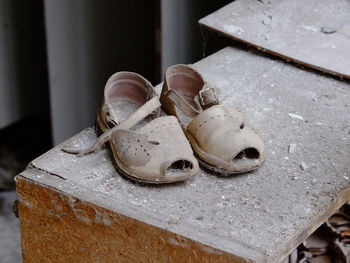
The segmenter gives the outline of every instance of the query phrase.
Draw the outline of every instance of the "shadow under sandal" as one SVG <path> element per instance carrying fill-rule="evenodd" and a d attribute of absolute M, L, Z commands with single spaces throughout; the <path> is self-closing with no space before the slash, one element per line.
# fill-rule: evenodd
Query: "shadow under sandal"
<path fill-rule="evenodd" d="M 97 113 L 97 123 L 103 134 L 99 137 L 91 148 L 83 150 L 76 150 L 65 146 L 62 150 L 66 152 L 77 154 L 81 156 L 95 151 L 108 141 L 112 150 L 116 165 L 123 174 L 133 180 L 140 182 L 153 184 L 172 183 L 186 180 L 195 175 L 199 170 L 197 161 L 177 119 L 172 116 L 161 116 L 161 105 L 158 97 L 154 89 L 150 83 L 140 75 L 130 72 L 118 72 L 111 76 L 105 87 L 103 102 Z"/>
<path fill-rule="evenodd" d="M 227 175 L 247 172 L 258 168 L 265 160 L 265 146 L 262 138 L 256 129 L 246 121 L 242 113 L 230 108 L 219 104 L 217 93 L 217 89 L 204 82 L 200 74 L 192 68 L 186 65 L 174 65 L 166 71 L 165 78 L 160 99 L 163 108 L 167 113 L 177 117 L 198 158 L 199 164 L 208 169 L 223 175 Z"/>

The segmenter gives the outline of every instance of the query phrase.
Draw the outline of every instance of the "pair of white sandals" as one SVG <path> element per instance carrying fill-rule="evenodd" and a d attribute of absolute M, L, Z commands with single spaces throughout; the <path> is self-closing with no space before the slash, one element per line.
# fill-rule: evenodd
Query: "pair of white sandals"
<path fill-rule="evenodd" d="M 136 73 L 128 72 L 118 72 L 110 77 L 105 87 L 103 101 L 97 113 L 97 124 L 103 133 L 90 149 L 78 150 L 63 147 L 64 151 L 82 156 L 92 152 L 101 147 L 104 143 L 109 142 L 117 167 L 122 174 L 133 180 L 140 182 L 154 184 L 172 183 L 187 180 L 199 172 L 198 160 L 202 166 L 219 174 L 226 175 L 248 172 L 259 167 L 265 161 L 265 148 L 263 140 L 257 131 L 246 121 L 241 113 L 230 108 L 219 104 L 216 89 L 205 82 L 197 71 L 186 65 L 175 65 L 167 69 L 160 99 L 149 81 Z M 195 158 L 192 149 L 197 157 Z"/>

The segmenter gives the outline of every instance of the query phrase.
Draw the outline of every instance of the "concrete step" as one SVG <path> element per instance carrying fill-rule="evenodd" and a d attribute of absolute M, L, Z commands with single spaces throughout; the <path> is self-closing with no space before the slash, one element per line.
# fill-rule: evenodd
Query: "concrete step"
<path fill-rule="evenodd" d="M 350 10 L 350 6 L 348 0 L 338 0 L 334 1 L 320 0 L 301 1 L 281 0 L 237 0 L 207 16 L 199 21 L 200 25 L 209 30 L 214 31 L 229 38 L 239 41 L 264 51 L 318 70 L 346 78 L 350 78 L 350 20 L 349 16 Z"/>
<path fill-rule="evenodd" d="M 157 187 L 149 187 L 136 184 L 124 179 L 117 173 L 107 147 L 81 158 L 62 152 L 62 143 L 32 162 L 27 170 L 16 177 L 17 184 L 23 255 L 24 262 L 53 261 L 59 259 L 63 262 L 280 262 L 310 234 L 350 198 L 350 128 L 349 124 L 350 98 L 349 84 L 311 71 L 302 70 L 283 62 L 231 47 L 227 47 L 193 65 L 208 82 L 221 89 L 221 102 L 245 113 L 246 117 L 261 131 L 267 147 L 267 161 L 257 171 L 241 175 L 223 178 L 202 171 L 187 183 Z M 84 148 L 96 140 L 96 133 L 89 127 L 66 142 Z"/>

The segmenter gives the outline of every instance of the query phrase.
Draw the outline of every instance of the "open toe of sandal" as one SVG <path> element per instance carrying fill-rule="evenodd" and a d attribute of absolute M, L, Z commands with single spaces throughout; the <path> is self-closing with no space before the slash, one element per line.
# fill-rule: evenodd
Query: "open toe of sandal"
<path fill-rule="evenodd" d="M 219 104 L 217 93 L 217 89 L 204 82 L 200 74 L 189 66 L 183 65 L 176 65 L 169 68 L 166 73 L 160 100 L 165 111 L 169 114 L 176 116 L 179 120 L 186 135 L 191 144 L 200 164 L 206 168 L 219 173 L 225 175 L 247 172 L 255 169 L 262 165 L 265 159 L 265 148 L 263 140 L 258 131 L 244 118 L 243 114 L 229 107 Z"/>
<path fill-rule="evenodd" d="M 141 76 L 135 73 L 127 72 L 119 72 L 110 77 L 106 85 L 104 95 L 104 99 L 97 113 L 97 124 L 103 133 L 91 148 L 77 152 L 80 156 L 94 151 L 106 142 L 109 142 L 117 167 L 122 174 L 131 179 L 140 182 L 154 184 L 170 183 L 184 181 L 195 175 L 198 171 L 198 163 L 177 119 L 172 116 L 161 115 L 161 105 L 158 97 L 151 84 Z"/>
<path fill-rule="evenodd" d="M 264 144 L 258 132 L 246 121 L 241 113 L 222 105 L 218 105 L 210 108 L 204 111 L 194 118 L 192 122 L 188 125 L 186 134 L 190 141 L 194 150 L 200 159 L 203 160 L 202 165 L 217 172 L 230 174 L 239 173 L 250 171 L 259 167 L 264 160 Z"/>
<path fill-rule="evenodd" d="M 111 146 L 117 165 L 126 176 L 141 182 L 152 183 L 169 183 L 187 180 L 198 172 L 198 163 L 194 156 L 191 148 L 187 141 L 179 124 L 175 117 L 168 116 L 158 118 L 141 128 L 135 131 L 129 130 L 117 130 L 112 134 L 111 141 Z"/>

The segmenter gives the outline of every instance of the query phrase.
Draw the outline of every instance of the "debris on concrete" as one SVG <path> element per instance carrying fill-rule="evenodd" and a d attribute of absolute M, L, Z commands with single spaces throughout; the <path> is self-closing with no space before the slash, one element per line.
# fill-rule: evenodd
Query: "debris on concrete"
<path fill-rule="evenodd" d="M 301 168 L 304 172 L 308 167 L 305 162 L 301 162 L 300 165 Z"/>
<path fill-rule="evenodd" d="M 333 28 L 325 26 L 326 27 L 321 27 L 321 32 L 327 34 L 331 34 L 337 32 L 337 30 Z"/>
<path fill-rule="evenodd" d="M 240 198 L 242 202 L 242 204 L 247 204 L 247 197 L 245 196 L 243 196 Z"/>
<path fill-rule="evenodd" d="M 303 120 L 303 116 L 297 114 L 289 113 L 288 115 L 289 117 L 301 120 Z"/>
<path fill-rule="evenodd" d="M 290 144 L 289 147 L 289 153 L 294 153 L 294 152 L 296 148 L 296 144 L 294 143 L 292 144 Z"/>
<path fill-rule="evenodd" d="M 199 220 L 203 220 L 204 218 L 204 216 L 202 215 L 198 216 L 194 219 Z"/>
<path fill-rule="evenodd" d="M 302 25 L 301 27 L 305 30 L 317 33 L 318 31 L 316 27 L 309 25 Z"/>

